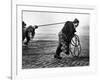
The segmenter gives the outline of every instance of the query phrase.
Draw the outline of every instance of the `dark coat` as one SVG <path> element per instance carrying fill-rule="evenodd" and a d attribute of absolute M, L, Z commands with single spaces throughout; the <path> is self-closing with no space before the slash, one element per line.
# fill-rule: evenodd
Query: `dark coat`
<path fill-rule="evenodd" d="M 62 29 L 59 33 L 58 35 L 59 37 L 59 44 L 61 48 L 65 51 L 66 51 L 71 41 L 71 40 L 74 35 L 74 34 L 76 31 L 74 27 L 73 22 L 69 21 L 67 21 Z M 61 46 L 62 44 L 62 48 Z"/>
<path fill-rule="evenodd" d="M 73 22 L 69 21 L 67 21 L 62 29 L 62 34 L 63 32 L 66 36 L 66 37 L 75 33 L 76 31 L 74 27 Z"/>
<path fill-rule="evenodd" d="M 59 44 L 56 51 L 56 55 L 59 56 L 60 56 L 60 54 L 62 51 L 66 53 L 67 54 L 69 54 L 69 45 L 71 42 L 72 37 L 73 39 L 74 34 L 76 31 L 74 27 L 74 26 L 73 22 L 69 21 L 67 21 L 62 29 L 59 33 L 58 35 L 59 37 Z"/>

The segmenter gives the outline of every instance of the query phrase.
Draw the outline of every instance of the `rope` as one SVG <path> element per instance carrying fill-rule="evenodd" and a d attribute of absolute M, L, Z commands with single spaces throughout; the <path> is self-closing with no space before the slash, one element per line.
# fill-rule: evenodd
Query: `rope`
<path fill-rule="evenodd" d="M 79 36 L 75 34 L 74 37 L 75 37 L 75 41 L 74 42 L 72 38 L 71 43 L 71 45 L 74 46 L 74 51 L 73 53 L 70 49 L 71 54 L 74 56 L 79 56 L 79 55 L 81 52 L 81 46 L 79 38 Z M 78 54 L 76 55 L 75 53 L 75 49 L 77 46 Z M 78 45 L 77 43 L 78 41 Z M 71 47 L 70 46 L 70 48 L 71 48 Z"/>
<path fill-rule="evenodd" d="M 37 24 L 38 27 L 47 26 L 55 25 L 60 24 L 64 24 L 66 22 L 60 22 L 58 23 L 54 23 L 50 24 L 38 25 Z"/>
<path fill-rule="evenodd" d="M 74 42 L 72 38 L 71 43 L 74 47 L 76 44 L 75 42 L 79 41 L 77 42 L 81 43 L 80 42 L 78 35 L 74 34 L 75 40 Z"/>

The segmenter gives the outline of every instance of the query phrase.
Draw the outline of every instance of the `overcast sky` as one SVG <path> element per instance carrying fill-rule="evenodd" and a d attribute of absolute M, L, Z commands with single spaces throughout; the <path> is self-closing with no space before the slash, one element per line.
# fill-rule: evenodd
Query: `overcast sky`
<path fill-rule="evenodd" d="M 89 19 L 90 19 L 88 14 L 71 14 L 65 13 L 67 14 L 59 13 L 52 13 L 38 12 L 28 12 L 24 11 L 23 14 L 23 21 L 28 25 L 26 26 L 33 25 L 40 25 L 53 23 L 64 22 L 68 21 L 72 21 L 76 18 L 79 19 L 80 23 L 79 22 L 79 27 L 77 27 L 77 33 L 78 35 L 82 35 L 89 36 Z M 58 37 L 58 35 L 57 37 L 59 31 L 61 30 L 64 25 L 65 24 L 60 24 L 56 25 L 53 25 L 49 26 L 39 27 L 36 31 L 35 39 L 55 39 L 53 40 L 58 39 Z"/>

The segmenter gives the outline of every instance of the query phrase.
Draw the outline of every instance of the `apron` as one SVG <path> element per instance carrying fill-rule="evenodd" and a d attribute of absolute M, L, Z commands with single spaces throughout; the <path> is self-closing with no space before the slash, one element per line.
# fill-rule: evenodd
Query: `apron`
<path fill-rule="evenodd" d="M 61 45 L 61 49 L 63 52 L 67 52 L 67 38 L 65 34 L 64 33 L 63 34 L 61 30 L 58 35 L 59 37 L 59 42 L 62 46 Z"/>

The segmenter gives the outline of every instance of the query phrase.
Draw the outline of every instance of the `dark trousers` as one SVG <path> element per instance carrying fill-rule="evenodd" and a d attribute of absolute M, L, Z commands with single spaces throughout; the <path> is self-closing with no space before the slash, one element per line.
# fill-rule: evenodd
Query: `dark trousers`
<path fill-rule="evenodd" d="M 59 54 L 63 51 L 61 49 L 62 45 L 63 44 L 59 43 L 57 48 L 56 51 L 56 55 L 59 56 L 61 55 Z"/>

